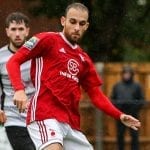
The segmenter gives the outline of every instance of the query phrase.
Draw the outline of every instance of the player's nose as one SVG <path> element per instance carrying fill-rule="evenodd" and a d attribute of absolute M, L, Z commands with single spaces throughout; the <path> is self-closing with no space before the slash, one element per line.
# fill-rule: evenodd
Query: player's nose
<path fill-rule="evenodd" d="M 78 31 L 79 31 L 80 27 L 81 26 L 77 23 L 75 26 L 75 30 Z"/>

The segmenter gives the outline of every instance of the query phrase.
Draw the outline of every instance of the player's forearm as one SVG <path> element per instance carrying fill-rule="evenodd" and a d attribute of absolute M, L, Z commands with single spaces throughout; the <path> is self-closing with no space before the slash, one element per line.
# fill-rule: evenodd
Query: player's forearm
<path fill-rule="evenodd" d="M 110 101 L 103 93 L 99 88 L 100 87 L 95 87 L 91 89 L 88 91 L 88 93 L 91 99 L 93 104 L 98 108 L 107 114 L 111 116 L 116 119 L 120 119 L 120 115 L 123 113 L 115 107 Z"/>
<path fill-rule="evenodd" d="M 17 58 L 19 57 L 18 54 L 16 58 L 16 56 L 12 56 L 9 60 L 6 65 L 9 77 L 13 87 L 15 91 L 18 90 L 24 89 L 24 86 L 22 82 L 21 77 L 20 67 L 21 63 L 20 59 Z"/>

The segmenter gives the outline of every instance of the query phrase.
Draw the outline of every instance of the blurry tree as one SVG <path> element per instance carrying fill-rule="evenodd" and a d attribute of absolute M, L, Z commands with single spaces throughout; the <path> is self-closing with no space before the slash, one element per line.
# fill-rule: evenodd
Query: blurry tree
<path fill-rule="evenodd" d="M 90 25 L 89 29 L 87 32 L 85 37 L 82 42 L 82 44 L 85 48 L 94 61 L 145 61 L 150 60 L 150 54 L 149 50 L 150 46 L 150 19 L 149 21 L 150 15 L 150 0 L 59 0 L 55 1 L 43 0 L 37 0 L 35 5 L 28 10 L 35 16 L 41 15 L 45 15 L 49 17 L 59 17 L 65 12 L 63 12 L 67 5 L 72 2 L 80 2 L 85 4 L 89 8 L 90 12 L 90 19 L 89 17 Z M 31 3 L 36 2 L 33 0 L 25 0 Z"/>
<path fill-rule="evenodd" d="M 33 0 L 26 0 L 24 1 L 28 1 L 29 5 L 30 5 L 31 2 L 32 4 L 29 8 L 29 10 L 34 16 L 45 15 L 48 17 L 52 18 L 53 17 L 60 17 L 63 13 L 67 5 L 70 1 L 71 0 L 35 0 L 37 1 Z"/>

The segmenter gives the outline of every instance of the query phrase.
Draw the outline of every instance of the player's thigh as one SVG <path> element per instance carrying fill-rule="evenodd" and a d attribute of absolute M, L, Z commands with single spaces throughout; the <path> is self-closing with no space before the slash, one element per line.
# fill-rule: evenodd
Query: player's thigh
<path fill-rule="evenodd" d="M 54 119 L 47 119 L 49 120 L 39 121 L 35 121 L 31 123 L 31 124 L 27 126 L 30 136 L 33 141 L 35 145 L 37 150 L 53 150 L 55 147 L 55 150 L 61 150 L 60 148 L 62 147 L 63 143 L 63 134 L 60 127 L 58 122 Z"/>
<path fill-rule="evenodd" d="M 45 150 L 63 150 L 63 148 L 61 144 L 59 143 L 56 143 L 52 144 L 42 149 Z"/>
<path fill-rule="evenodd" d="M 84 135 L 84 133 L 83 135 L 80 131 L 74 130 L 71 129 L 68 135 L 64 140 L 64 150 L 94 150 L 92 146 Z"/>

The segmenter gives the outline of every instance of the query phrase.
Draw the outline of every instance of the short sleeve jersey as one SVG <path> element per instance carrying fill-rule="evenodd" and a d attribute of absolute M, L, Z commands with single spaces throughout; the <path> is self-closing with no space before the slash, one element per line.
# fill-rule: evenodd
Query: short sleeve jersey
<path fill-rule="evenodd" d="M 81 85 L 84 90 L 88 90 L 92 87 L 101 85 L 102 82 L 99 76 L 96 72 L 95 68 L 91 60 L 87 54 L 77 45 L 72 45 L 65 37 L 62 33 L 45 32 L 47 33 L 41 33 L 33 37 L 28 41 L 24 45 L 18 52 L 20 53 L 20 62 L 32 58 L 31 77 L 36 90 L 36 93 L 30 105 L 28 114 L 27 123 L 28 123 L 34 120 L 41 120 L 51 118 L 56 118 L 58 121 L 65 122 L 71 125 L 71 127 L 76 129 L 80 129 L 80 117 L 78 109 L 81 94 L 80 89 Z M 16 82 L 14 85 L 17 90 L 23 86 Z"/>

